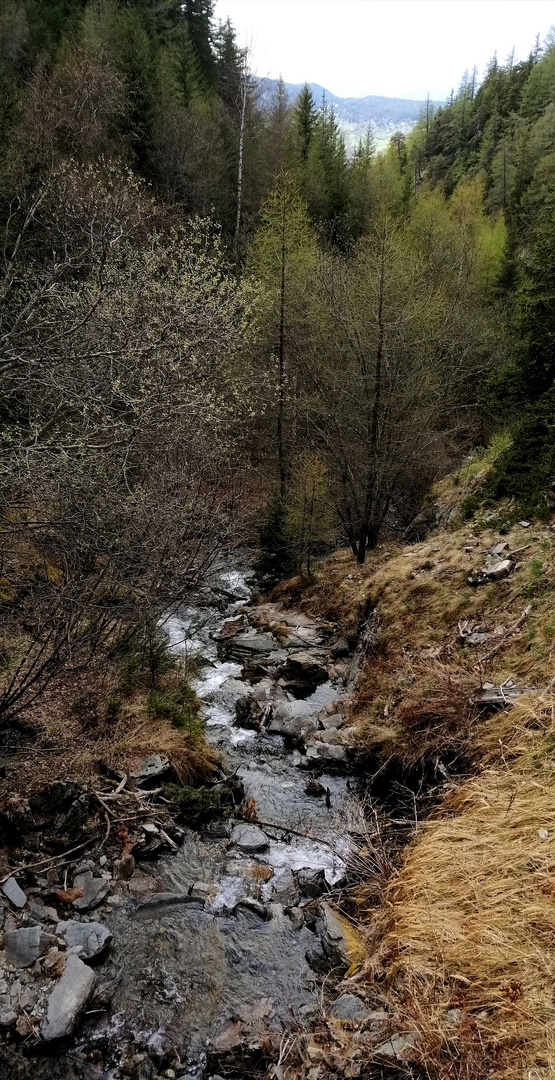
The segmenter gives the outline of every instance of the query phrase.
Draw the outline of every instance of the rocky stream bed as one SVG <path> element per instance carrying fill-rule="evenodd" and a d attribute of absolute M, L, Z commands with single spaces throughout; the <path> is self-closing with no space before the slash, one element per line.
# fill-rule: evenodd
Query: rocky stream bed
<path fill-rule="evenodd" d="M 350 791 L 348 689 L 356 673 L 356 659 L 330 626 L 274 604 L 249 605 L 250 590 L 242 573 L 230 572 L 218 576 L 217 603 L 190 607 L 166 625 L 172 650 L 197 657 L 199 674 L 193 687 L 201 701 L 208 742 L 220 753 L 224 768 L 221 785 L 230 798 L 231 814 L 202 828 L 178 830 L 156 810 L 156 797 L 170 764 L 159 754 L 141 762 L 128 797 L 138 805 L 134 847 L 116 859 L 97 851 L 57 867 L 9 877 L 1 884 L 3 947 L 0 951 L 0 1068 L 2 1076 L 94 1080 L 188 1078 L 249 1075 L 249 1061 L 279 1051 L 289 1033 L 307 1030 L 319 1010 L 322 978 L 339 979 L 358 956 L 348 923 L 334 912 L 329 895 L 347 880 L 351 858 L 364 827 L 359 806 Z M 351 1019 L 373 1019 L 362 999 L 343 993 L 331 1008 Z M 123 799 L 127 779 L 122 777 L 115 792 Z M 110 795 L 103 798 L 109 827 Z"/>

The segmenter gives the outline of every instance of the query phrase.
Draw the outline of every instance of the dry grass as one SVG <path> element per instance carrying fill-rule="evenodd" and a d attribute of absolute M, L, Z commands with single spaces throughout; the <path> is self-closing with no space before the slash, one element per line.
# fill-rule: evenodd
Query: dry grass
<path fill-rule="evenodd" d="M 509 734 L 513 754 L 519 745 L 523 752 L 510 763 L 484 769 L 480 776 L 466 783 L 444 803 L 438 819 L 428 824 L 409 852 L 402 869 L 386 893 L 379 936 L 380 942 L 370 970 L 411 1027 L 419 1032 L 419 1048 L 433 1076 L 501 1076 L 509 1080 L 555 1074 L 555 731 L 550 694 L 528 701 L 513 712 L 512 733 L 505 721 L 498 725 L 503 758 L 506 738 Z"/>

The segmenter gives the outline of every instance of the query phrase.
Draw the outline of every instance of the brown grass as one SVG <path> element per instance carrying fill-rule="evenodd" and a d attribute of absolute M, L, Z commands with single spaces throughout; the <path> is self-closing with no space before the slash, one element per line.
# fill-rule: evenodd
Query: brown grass
<path fill-rule="evenodd" d="M 412 847 L 402 869 L 386 893 L 383 909 L 379 948 L 372 960 L 371 973 L 419 1035 L 420 1050 L 434 1076 L 496 1075 L 512 1080 L 547 1075 L 536 1070 L 555 1070 L 555 736 L 550 695 L 530 700 L 513 713 L 512 752 L 518 743 L 524 750 L 514 762 L 488 769 L 464 785 L 444 803 L 440 817 L 427 825 Z M 482 1072 L 473 1073 L 480 1052 Z"/>

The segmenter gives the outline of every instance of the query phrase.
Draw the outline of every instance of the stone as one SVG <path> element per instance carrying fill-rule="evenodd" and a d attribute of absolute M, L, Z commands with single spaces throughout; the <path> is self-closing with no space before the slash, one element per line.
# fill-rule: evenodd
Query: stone
<path fill-rule="evenodd" d="M 304 924 L 304 916 L 302 910 L 298 907 L 291 907 L 286 910 L 291 923 L 291 928 L 295 931 L 300 930 Z"/>
<path fill-rule="evenodd" d="M 234 725 L 240 727 L 250 730 L 260 730 L 261 726 L 262 709 L 257 700 L 251 694 L 244 694 L 236 700 L 235 710 L 236 714 Z"/>
<path fill-rule="evenodd" d="M 51 947 L 42 960 L 42 969 L 49 975 L 57 977 L 61 976 L 65 967 L 66 957 L 65 953 L 60 951 L 59 947 Z"/>
<path fill-rule="evenodd" d="M 220 1030 L 208 1043 L 208 1051 L 214 1054 L 224 1054 L 232 1052 L 239 1049 L 243 1044 L 243 1039 L 240 1029 L 241 1025 L 230 1021 L 223 1026 Z"/>
<path fill-rule="evenodd" d="M 504 552 L 509 552 L 509 542 L 502 542 L 490 548 L 488 554 L 498 559 Z"/>
<path fill-rule="evenodd" d="M 68 920 L 57 923 L 56 933 L 64 937 L 68 949 L 79 948 L 80 958 L 86 960 L 98 956 L 105 950 L 112 940 L 113 935 L 106 927 L 98 922 L 81 922 L 74 920 Z"/>
<path fill-rule="evenodd" d="M 347 764 L 347 752 L 343 746 L 320 742 L 309 745 L 305 757 L 300 763 L 301 767 L 306 768 L 312 768 L 316 766 L 327 768 L 341 768 Z"/>
<path fill-rule="evenodd" d="M 486 567 L 485 571 L 488 579 L 491 580 L 499 580 L 508 576 L 513 568 L 513 562 L 509 559 L 495 561 L 492 565 Z"/>
<path fill-rule="evenodd" d="M 318 729 L 318 722 L 314 716 L 301 716 L 292 717 L 283 727 L 282 733 L 286 739 L 290 739 L 294 744 L 302 747 L 305 743 Z"/>
<path fill-rule="evenodd" d="M 40 926 L 31 926 L 9 931 L 5 936 L 6 960 L 15 967 L 22 968 L 31 966 L 45 950 L 52 941 L 51 937 L 43 933 Z"/>
<path fill-rule="evenodd" d="M 11 1009 L 9 1009 L 0 1014 L 0 1027 L 5 1028 L 9 1028 L 15 1026 L 18 1017 L 16 1013 Z"/>
<path fill-rule="evenodd" d="M 131 773 L 132 778 L 142 782 L 149 779 L 161 777 L 170 770 L 170 763 L 167 757 L 157 754 L 151 754 L 140 761 L 136 772 Z"/>
<path fill-rule="evenodd" d="M 11 903 L 18 908 L 24 907 L 27 901 L 26 895 L 17 883 L 14 877 L 10 877 L 1 886 L 2 891 Z"/>
<path fill-rule="evenodd" d="M 18 1017 L 15 1027 L 18 1034 L 22 1037 L 26 1037 L 32 1033 L 33 1029 L 33 1024 L 30 1018 L 26 1014 Z"/>
<path fill-rule="evenodd" d="M 472 632 L 466 636 L 463 640 L 464 645 L 476 646 L 481 645 L 485 643 L 487 639 L 487 634 L 478 632 Z"/>
<path fill-rule="evenodd" d="M 233 637 L 222 644 L 225 649 L 226 655 L 241 660 L 248 658 L 254 655 L 263 655 L 271 653 L 276 649 L 276 640 L 271 634 L 256 631 L 251 629 L 237 634 Z"/>
<path fill-rule="evenodd" d="M 113 866 L 113 876 L 115 880 L 130 880 L 135 870 L 135 859 L 133 855 L 129 853 L 123 855 L 120 859 L 115 860 Z"/>
<path fill-rule="evenodd" d="M 322 902 L 319 907 L 323 925 L 321 934 L 322 946 L 333 968 L 339 969 L 343 972 L 349 968 L 354 963 L 362 962 L 366 954 L 364 947 L 354 928 L 347 920 L 341 917 L 326 903 Z"/>
<path fill-rule="evenodd" d="M 344 723 L 344 719 L 341 713 L 335 713 L 329 716 L 323 715 L 319 715 L 318 720 L 319 718 L 320 725 L 324 730 L 337 729 L 341 728 Z"/>
<path fill-rule="evenodd" d="M 279 674 L 289 683 L 298 684 L 307 684 L 316 686 L 328 680 L 328 671 L 321 661 L 308 651 L 299 651 L 290 654 L 279 670 Z"/>
<path fill-rule="evenodd" d="M 374 1054 L 395 1058 L 401 1060 L 409 1055 L 409 1052 L 414 1048 L 416 1041 L 414 1036 L 409 1034 L 405 1036 L 404 1034 L 393 1036 L 375 1049 Z"/>
<path fill-rule="evenodd" d="M 266 850 L 269 845 L 269 840 L 265 833 L 255 825 L 241 824 L 236 824 L 232 830 L 231 837 L 232 844 L 249 855 Z"/>
<path fill-rule="evenodd" d="M 297 881 L 302 894 L 307 897 L 312 898 L 316 898 L 322 895 L 327 889 L 327 885 L 325 877 L 325 873 L 323 869 L 309 868 L 302 868 L 297 873 Z"/>
<path fill-rule="evenodd" d="M 129 883 L 129 894 L 132 898 L 141 899 L 156 893 L 159 889 L 156 880 L 151 876 L 141 871 L 135 873 L 132 879 Z"/>
<path fill-rule="evenodd" d="M 98 906 L 108 895 L 110 884 L 109 880 L 102 877 L 95 878 L 90 870 L 74 877 L 74 889 L 83 891 L 82 895 L 77 896 L 72 902 L 73 906 L 78 910 L 83 912 L 88 911 Z"/>
<path fill-rule="evenodd" d="M 46 1014 L 41 1023 L 41 1035 L 46 1042 L 68 1036 L 72 1033 L 93 992 L 96 980 L 94 972 L 74 953 L 70 953 L 67 958 L 64 972 L 49 996 Z"/>
<path fill-rule="evenodd" d="M 372 1016 L 372 1012 L 366 1006 L 362 1001 L 353 994 L 345 993 L 340 996 L 333 1004 L 331 1010 L 332 1015 L 337 1018 L 350 1020 L 363 1021 Z"/>
<path fill-rule="evenodd" d="M 292 870 L 287 866 L 276 871 L 274 876 L 263 890 L 264 897 L 270 897 L 276 902 L 281 904 L 285 907 L 292 907 L 296 905 L 299 899 L 299 888 L 293 874 Z"/>
<path fill-rule="evenodd" d="M 525 520 L 522 520 L 518 522 L 519 526 L 526 529 L 530 527 L 531 523 L 530 522 Z"/>

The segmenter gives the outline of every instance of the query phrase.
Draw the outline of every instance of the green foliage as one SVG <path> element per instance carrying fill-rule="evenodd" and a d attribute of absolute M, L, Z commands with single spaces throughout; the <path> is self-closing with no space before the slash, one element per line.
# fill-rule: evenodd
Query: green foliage
<path fill-rule="evenodd" d="M 203 730 L 202 723 L 198 712 L 200 703 L 186 679 L 180 681 L 179 687 L 171 692 L 154 688 L 150 690 L 148 698 L 148 710 L 151 715 L 165 717 L 169 719 L 174 727 L 184 732 L 194 739 L 201 739 Z"/>

